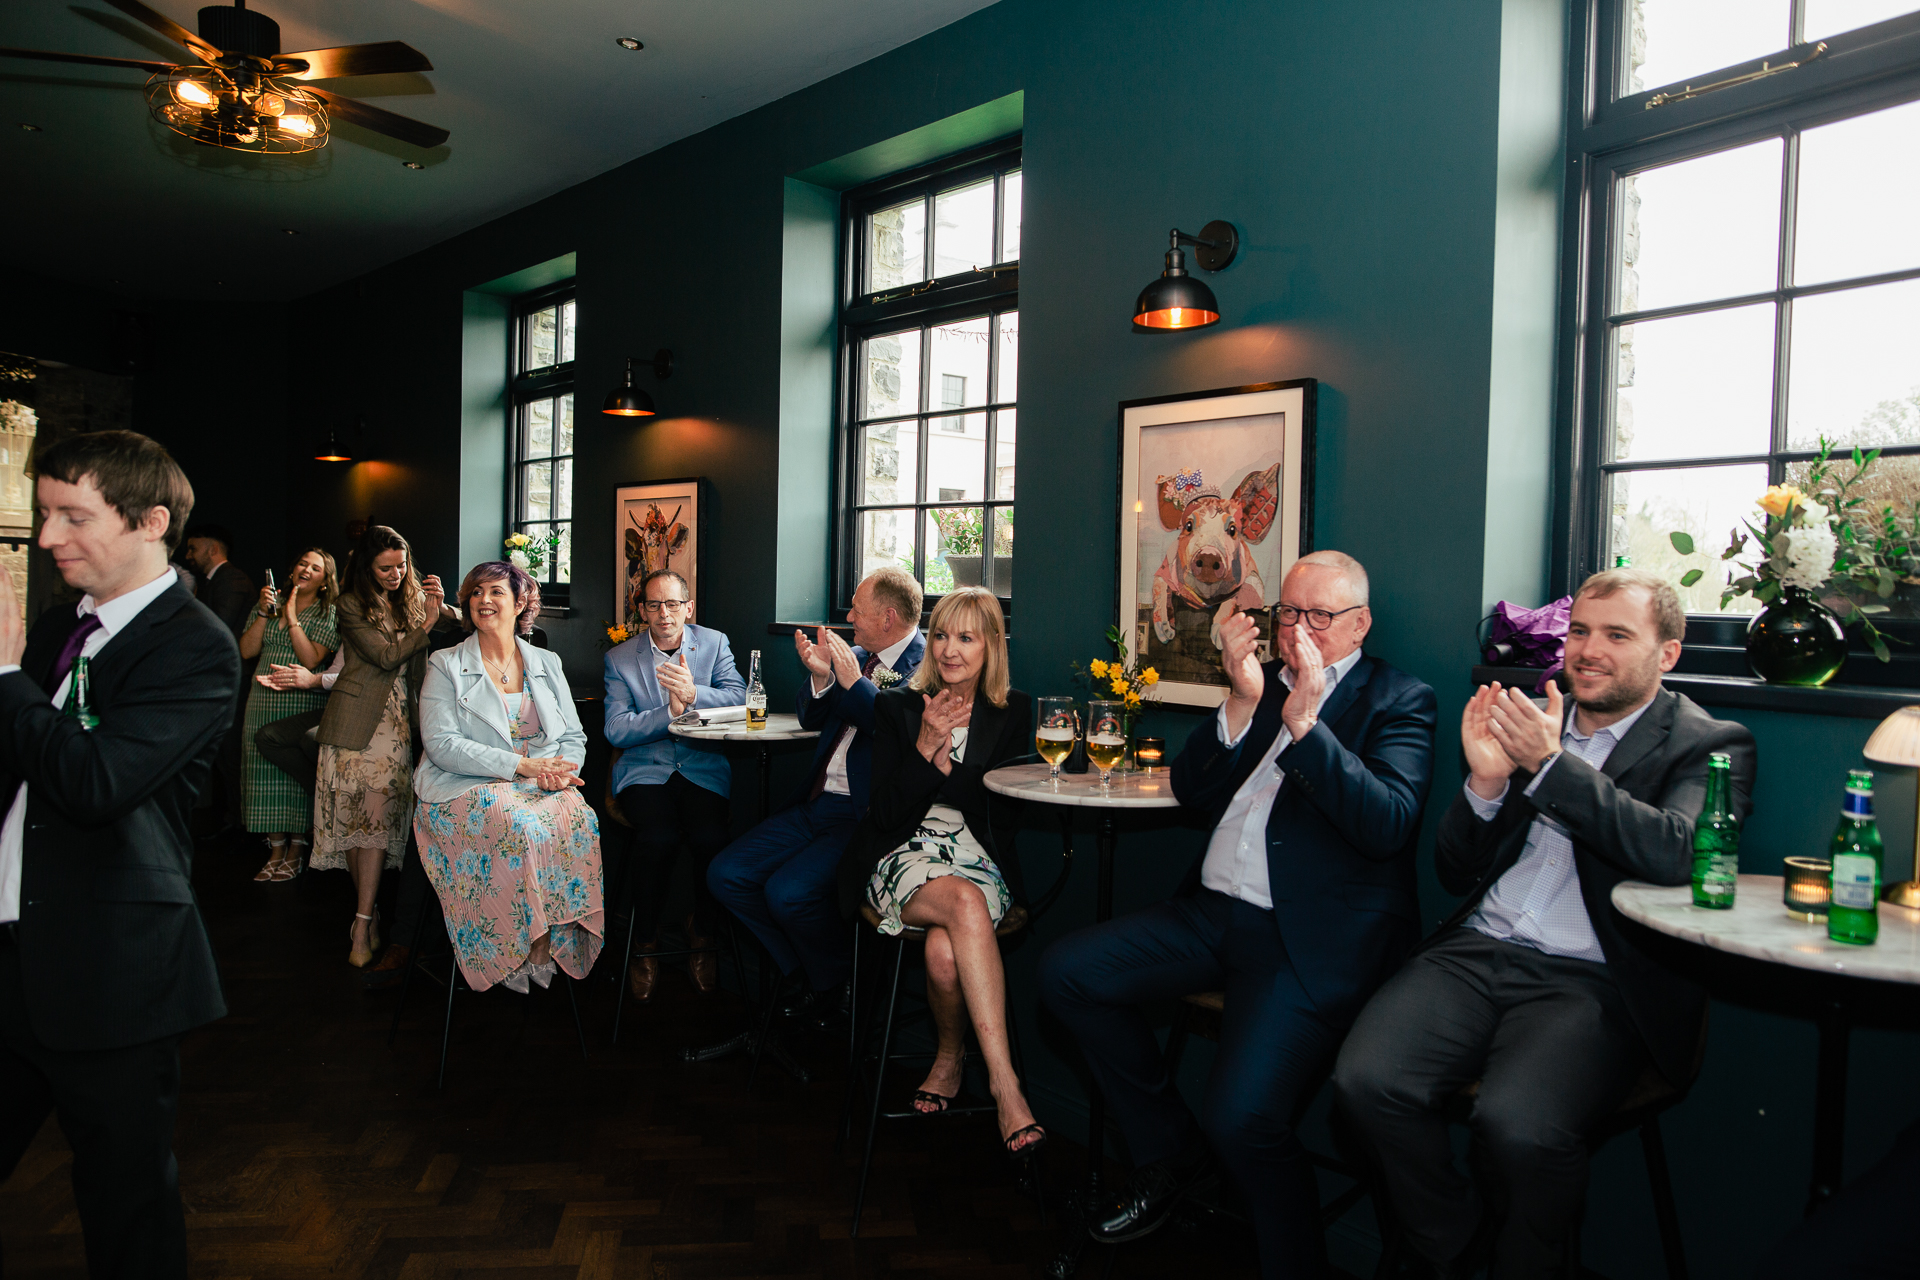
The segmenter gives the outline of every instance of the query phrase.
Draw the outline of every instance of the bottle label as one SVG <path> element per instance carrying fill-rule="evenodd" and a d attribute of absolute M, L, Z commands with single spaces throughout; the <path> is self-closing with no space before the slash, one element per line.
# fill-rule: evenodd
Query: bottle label
<path fill-rule="evenodd" d="M 1722 884 L 1730 888 L 1737 881 L 1738 867 L 1738 853 L 1720 853 L 1712 856 L 1704 878 L 1706 882 Z"/>
<path fill-rule="evenodd" d="M 1875 909 L 1875 870 L 1873 857 L 1857 854 L 1842 854 L 1832 859 L 1832 876 L 1833 904 L 1847 909 L 1870 910 Z"/>

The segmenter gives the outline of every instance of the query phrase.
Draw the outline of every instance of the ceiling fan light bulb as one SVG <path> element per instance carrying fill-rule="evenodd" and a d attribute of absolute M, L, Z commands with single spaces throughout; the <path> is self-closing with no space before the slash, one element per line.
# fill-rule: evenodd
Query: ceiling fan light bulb
<path fill-rule="evenodd" d="M 313 118 L 304 114 L 287 113 L 277 118 L 276 125 L 279 130 L 285 133 L 304 138 L 313 137 L 317 130 Z"/>
<path fill-rule="evenodd" d="M 182 104 L 190 107 L 205 108 L 213 106 L 215 102 L 215 95 L 196 79 L 184 78 L 175 82 L 174 89 L 175 96 Z"/>
<path fill-rule="evenodd" d="M 252 104 L 255 111 L 266 116 L 280 116 L 286 111 L 286 102 L 280 97 L 270 93 L 263 93 L 256 98 Z"/>

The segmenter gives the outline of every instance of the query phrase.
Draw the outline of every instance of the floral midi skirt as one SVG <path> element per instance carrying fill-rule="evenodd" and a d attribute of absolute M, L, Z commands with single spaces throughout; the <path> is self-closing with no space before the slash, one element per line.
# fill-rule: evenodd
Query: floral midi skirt
<path fill-rule="evenodd" d="M 913 893 L 930 881 L 947 875 L 958 875 L 980 890 L 994 925 L 1000 923 L 1012 901 L 998 866 L 966 826 L 963 816 L 949 805 L 934 804 L 912 838 L 879 861 L 868 884 L 868 900 L 881 917 L 880 932 L 894 937 L 907 928 L 900 917 Z"/>
<path fill-rule="evenodd" d="M 346 869 L 346 851 L 356 848 L 385 849 L 384 868 L 397 870 L 402 862 L 413 801 L 411 739 L 405 673 L 395 679 L 381 719 L 364 751 L 323 744 L 319 751 L 315 796 L 311 869 Z"/>
<path fill-rule="evenodd" d="M 479 784 L 448 803 L 417 805 L 414 827 L 423 867 L 439 898 L 462 971 L 475 991 L 510 979 L 526 965 L 533 940 L 549 933 L 551 954 L 560 969 L 577 979 L 587 975 L 604 944 L 603 877 L 597 818 L 576 789 L 546 792 L 529 779 Z"/>

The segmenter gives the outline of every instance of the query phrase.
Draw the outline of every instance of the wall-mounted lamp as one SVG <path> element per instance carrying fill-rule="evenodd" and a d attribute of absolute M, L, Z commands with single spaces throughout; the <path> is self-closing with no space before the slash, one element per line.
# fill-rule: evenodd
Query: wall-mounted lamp
<path fill-rule="evenodd" d="M 1211 326 L 1221 319 L 1216 298 L 1206 284 L 1187 274 L 1182 246 L 1195 247 L 1197 264 L 1213 273 L 1231 264 L 1238 250 L 1237 230 L 1228 222 L 1217 220 L 1207 223 L 1197 237 L 1173 228 L 1163 274 L 1140 293 L 1134 310 L 1133 327 L 1136 332 L 1162 332 Z"/>
<path fill-rule="evenodd" d="M 314 457 L 315 461 L 345 463 L 354 461 L 351 451 L 343 437 L 343 433 L 336 426 L 329 426 L 325 435 L 317 445 Z M 358 418 L 355 435 L 364 439 L 366 422 L 364 413 Z"/>
<path fill-rule="evenodd" d="M 626 363 L 626 371 L 623 384 L 608 393 L 602 408 L 604 414 L 626 417 L 656 416 L 657 411 L 652 399 L 645 391 L 635 387 L 632 382 L 634 367 L 639 358 L 630 356 Z M 662 381 L 670 377 L 673 366 L 673 353 L 665 348 L 655 351 L 650 363 L 655 376 Z"/>

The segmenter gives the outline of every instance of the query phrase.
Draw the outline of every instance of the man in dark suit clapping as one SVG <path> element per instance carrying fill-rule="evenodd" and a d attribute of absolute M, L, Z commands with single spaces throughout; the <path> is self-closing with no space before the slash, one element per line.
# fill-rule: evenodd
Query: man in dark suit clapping
<path fill-rule="evenodd" d="M 1560 1275 L 1567 1232 L 1585 1197 L 1589 1131 L 1619 1104 L 1649 1061 L 1677 1088 L 1691 1082 L 1706 1008 L 1702 988 L 1661 968 L 1629 937 L 1611 906 L 1611 889 L 1625 878 L 1682 886 L 1691 878 L 1693 823 L 1702 808 L 1711 753 L 1731 756 L 1731 813 L 1744 820 L 1756 768 L 1754 736 L 1742 725 L 1714 719 L 1660 682 L 1679 657 L 1686 616 L 1671 584 L 1645 570 L 1617 569 L 1589 577 L 1575 597 L 1564 657 L 1574 707 L 1552 687 L 1544 709 L 1520 690 L 1483 687 L 1465 708 L 1461 740 L 1471 775 L 1440 823 L 1435 854 L 1441 884 L 1466 898 L 1411 962 L 1368 1003 L 1342 1050 L 1335 1078 L 1338 1102 L 1370 1145 L 1387 1197 L 1415 1247 L 1444 1276 L 1469 1276 L 1489 1259 L 1498 1280 Z M 1494 1216 L 1484 1192 L 1455 1167 L 1443 1109 L 1460 1089 L 1478 1080 L 1470 1122 L 1504 1188 L 1505 1214 Z"/>
<path fill-rule="evenodd" d="M 1343 1033 L 1372 991 L 1401 963 L 1419 935 L 1413 854 L 1432 767 L 1437 702 L 1431 687 L 1361 652 L 1371 622 L 1366 571 L 1348 555 L 1322 550 L 1299 559 L 1284 580 L 1274 627 L 1283 662 L 1259 665 L 1257 625 L 1244 613 L 1220 623 L 1229 692 L 1217 717 L 1195 728 L 1172 768 L 1171 784 L 1182 805 L 1206 814 L 1214 829 L 1208 848 L 1181 896 L 1063 938 L 1041 960 L 1045 1005 L 1073 1031 L 1136 1161 L 1128 1186 L 1089 1225 L 1095 1240 L 1118 1243 L 1154 1231 L 1214 1154 L 1252 1205 L 1263 1276 L 1319 1276 L 1325 1264 L 1312 1169 L 1292 1128 L 1293 1118 L 1331 1066 Z M 1225 989 L 1216 1062 L 1200 1117 L 1189 1112 L 1170 1079 L 1142 1003 Z"/>
<path fill-rule="evenodd" d="M 186 1276 L 185 1228 L 172 1145 L 179 1081 L 179 1035 L 226 1013 L 211 950 L 189 882 L 188 814 L 233 714 L 240 662 L 232 635 L 180 582 L 166 560 L 194 502 L 188 479 L 160 445 L 130 431 L 69 436 L 36 459 L 39 539 L 68 585 L 86 593 L 76 607 L 49 610 L 26 636 L 11 583 L 0 574 L 0 792 L 7 807 L 0 833 L 0 1179 L 10 1174 L 51 1109 L 73 1148 L 73 1185 L 91 1274 L 98 1277 Z M 63 711 L 80 657 L 89 659 L 91 727 Z"/>

